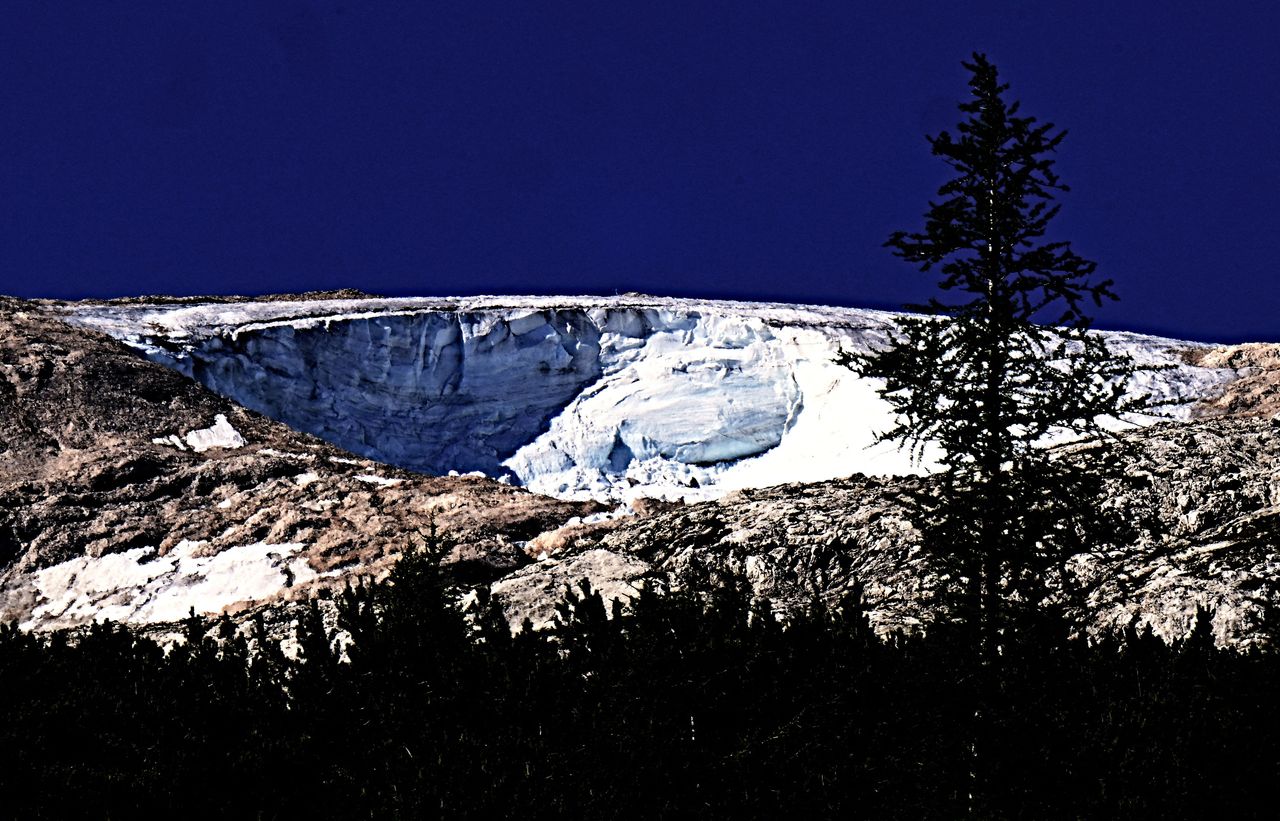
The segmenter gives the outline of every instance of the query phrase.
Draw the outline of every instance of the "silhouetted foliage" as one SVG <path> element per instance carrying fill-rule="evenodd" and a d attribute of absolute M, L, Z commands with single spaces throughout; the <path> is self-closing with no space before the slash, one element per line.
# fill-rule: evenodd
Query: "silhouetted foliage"
<path fill-rule="evenodd" d="M 900 419 L 882 438 L 909 442 L 918 457 L 933 446 L 944 469 L 934 486 L 914 500 L 927 545 L 956 585 L 953 610 L 974 632 L 982 653 L 992 662 L 1011 638 L 1004 614 L 1011 608 L 1038 608 L 1066 558 L 1108 542 L 1123 523 L 1109 520 L 1097 503 L 1103 486 L 1100 470 L 1082 470 L 1071 460 L 1057 459 L 1041 445 L 1047 435 L 1063 431 L 1100 437 L 1105 419 L 1149 408 L 1147 397 L 1125 394 L 1126 379 L 1136 371 L 1132 360 L 1110 350 L 1103 336 L 1089 333 L 1089 308 L 1115 298 L 1110 281 L 1093 280 L 1096 264 L 1077 255 L 1067 242 L 1045 238 L 1059 207 L 1054 196 L 1068 188 L 1055 173 L 1053 155 L 1066 133 L 1019 113 L 1019 103 L 1008 103 L 995 66 L 979 53 L 968 64 L 972 98 L 958 106 L 964 117 L 954 130 L 928 138 L 933 152 L 954 172 L 930 203 L 922 231 L 894 233 L 885 244 L 899 257 L 926 272 L 936 271 L 942 296 L 914 308 L 930 315 L 899 319 L 882 349 L 848 360 L 861 374 L 884 380 L 883 395 Z"/>
<path fill-rule="evenodd" d="M 35 635 L 0 627 L 0 815 L 15 817 L 140 817 L 166 813 L 245 817 L 791 817 L 954 818 L 970 808 L 967 754 L 973 733 L 972 690 L 980 675 L 993 675 L 997 693 L 985 737 L 989 783 L 983 801 L 987 817 L 1271 817 L 1280 762 L 1279 656 L 1216 649 L 1205 613 L 1187 639 L 1171 647 L 1142 630 L 1088 644 L 1051 619 L 1038 624 L 1036 641 L 1015 643 L 1003 663 L 987 674 L 945 624 L 914 638 L 874 636 L 857 596 L 780 620 L 729 579 L 709 579 L 707 589 L 667 591 L 646 583 L 629 603 L 607 602 L 586 582 L 567 591 L 551 629 L 511 634 L 495 603 L 482 594 L 467 618 L 431 551 L 419 551 L 402 562 L 387 581 L 354 586 L 332 603 L 302 608 L 293 659 L 267 638 L 259 619 L 238 633 L 229 622 L 186 621 L 183 642 L 167 651 L 123 628 L 101 623 L 78 635 Z M 356 642 L 340 647 L 334 640 L 333 617 Z"/>

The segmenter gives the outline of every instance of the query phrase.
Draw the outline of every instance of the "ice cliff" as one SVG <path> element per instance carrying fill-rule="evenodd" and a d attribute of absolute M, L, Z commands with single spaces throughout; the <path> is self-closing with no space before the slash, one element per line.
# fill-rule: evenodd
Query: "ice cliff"
<path fill-rule="evenodd" d="M 69 309 L 71 322 L 107 332 L 238 403 L 369 458 L 429 473 L 478 472 L 559 497 L 622 500 L 635 496 L 708 497 L 739 488 L 828 479 L 857 472 L 895 476 L 923 469 L 894 446 L 875 442 L 892 421 L 873 384 L 834 362 L 840 352 L 863 350 L 881 341 L 894 314 L 856 309 L 625 296 L 620 297 L 492 297 L 82 305 Z M 1138 387 L 1163 395 L 1210 396 L 1237 371 L 1187 364 L 1197 344 L 1129 334 L 1110 334 L 1112 344 L 1146 363 L 1169 367 L 1146 376 Z"/>

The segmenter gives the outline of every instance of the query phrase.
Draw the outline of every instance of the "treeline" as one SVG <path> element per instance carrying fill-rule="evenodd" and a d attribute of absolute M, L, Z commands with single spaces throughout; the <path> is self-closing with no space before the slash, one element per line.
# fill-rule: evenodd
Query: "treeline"
<path fill-rule="evenodd" d="M 630 605 L 608 604 L 586 587 L 565 596 L 556 630 L 511 634 L 495 603 L 481 600 L 477 617 L 465 618 L 429 554 L 404 559 L 387 582 L 351 590 L 338 601 L 339 621 L 355 642 L 341 657 L 314 606 L 299 623 L 300 657 L 290 661 L 258 626 L 249 639 L 192 619 L 185 643 L 167 651 L 119 626 L 100 624 L 74 640 L 0 629 L 0 815 L 18 818 L 138 818 L 173 812 L 188 817 L 941 818 L 1274 817 L 1280 759 L 1280 656 L 1215 649 L 1206 619 L 1176 647 L 1136 632 L 1097 644 L 1068 639 L 1065 626 L 1048 621 L 1029 627 L 995 667 L 978 662 L 961 635 L 934 628 L 925 637 L 878 640 L 854 598 L 835 608 L 815 607 L 782 625 L 730 581 L 699 594 L 645 590 Z"/>

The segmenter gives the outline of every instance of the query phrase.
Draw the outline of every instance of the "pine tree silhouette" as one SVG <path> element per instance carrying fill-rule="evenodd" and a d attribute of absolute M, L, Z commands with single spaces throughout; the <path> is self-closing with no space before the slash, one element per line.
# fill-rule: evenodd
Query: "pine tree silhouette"
<path fill-rule="evenodd" d="M 884 380 L 883 395 L 900 419 L 882 438 L 907 441 L 917 458 L 936 445 L 944 472 L 915 502 L 926 527 L 926 540 L 952 578 L 966 580 L 956 610 L 973 629 L 985 657 L 996 659 L 1007 607 L 1041 602 L 1047 577 L 1073 552 L 1090 546 L 1103 524 L 1097 510 L 1098 477 L 1041 447 L 1047 435 L 1064 430 L 1095 437 L 1106 434 L 1101 421 L 1150 407 L 1148 398 L 1124 392 L 1135 364 L 1110 350 L 1102 336 L 1089 333 L 1089 308 L 1115 298 L 1110 281 L 1093 280 L 1096 265 L 1075 253 L 1067 242 L 1044 239 L 1059 208 L 1053 198 L 1067 189 L 1053 170 L 1053 155 L 1066 133 L 1019 113 L 1019 103 L 1006 103 L 996 68 L 980 53 L 967 62 L 973 98 L 959 106 L 965 117 L 954 129 L 929 138 L 932 151 L 955 172 L 930 204 L 922 231 L 893 233 L 885 245 L 925 273 L 937 269 L 942 295 L 917 308 L 933 316 L 910 316 L 897 322 L 883 348 L 848 360 L 863 375 Z"/>

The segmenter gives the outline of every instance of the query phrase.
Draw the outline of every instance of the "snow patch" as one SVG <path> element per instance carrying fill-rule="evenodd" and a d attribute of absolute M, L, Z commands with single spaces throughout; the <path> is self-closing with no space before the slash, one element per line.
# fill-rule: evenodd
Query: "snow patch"
<path fill-rule="evenodd" d="M 369 474 L 361 474 L 354 477 L 358 481 L 383 487 L 388 487 L 400 484 L 404 481 L 404 479 L 383 477 Z"/>
<path fill-rule="evenodd" d="M 310 461 L 314 461 L 316 457 L 314 454 L 281 451 L 271 448 L 259 448 L 258 453 L 266 456 L 282 458 L 300 459 Z"/>
<path fill-rule="evenodd" d="M 230 424 L 225 415 L 218 413 L 215 417 L 215 422 L 211 427 L 190 431 L 184 438 L 187 445 L 194 451 L 198 453 L 214 448 L 237 449 L 245 445 L 246 441 L 236 429 Z"/>
<path fill-rule="evenodd" d="M 198 614 L 217 614 L 230 605 L 274 598 L 284 589 L 319 577 L 306 560 L 297 555 L 305 545 L 296 543 L 276 544 L 259 543 L 228 548 L 212 555 L 200 555 L 208 542 L 183 541 L 162 557 L 150 546 L 97 557 L 81 556 L 33 573 L 38 605 L 22 628 L 73 626 L 103 619 L 139 624 L 176 621 L 186 617 L 193 606 Z"/>

